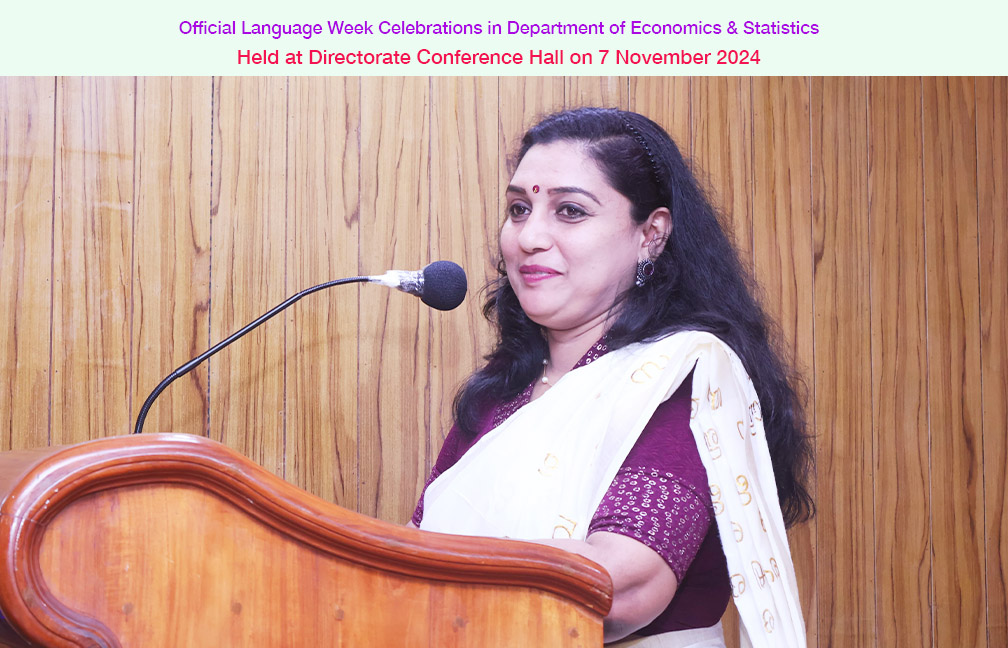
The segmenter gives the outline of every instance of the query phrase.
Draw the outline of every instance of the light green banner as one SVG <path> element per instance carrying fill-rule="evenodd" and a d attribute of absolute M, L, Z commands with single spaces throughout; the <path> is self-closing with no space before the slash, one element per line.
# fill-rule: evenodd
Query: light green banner
<path fill-rule="evenodd" d="M 842 3 L 816 3 L 779 0 L 771 3 L 733 1 L 697 3 L 616 2 L 597 9 L 580 2 L 510 2 L 478 7 L 472 1 L 421 5 L 411 2 L 364 3 L 249 1 L 148 3 L 119 1 L 98 3 L 29 1 L 6 3 L 0 14 L 5 36 L 0 41 L 0 75 L 66 74 L 157 75 L 740 75 L 1000 75 L 1008 71 L 1008 58 L 1001 44 L 1008 19 L 1008 3 L 967 1 L 958 5 L 858 0 Z"/>

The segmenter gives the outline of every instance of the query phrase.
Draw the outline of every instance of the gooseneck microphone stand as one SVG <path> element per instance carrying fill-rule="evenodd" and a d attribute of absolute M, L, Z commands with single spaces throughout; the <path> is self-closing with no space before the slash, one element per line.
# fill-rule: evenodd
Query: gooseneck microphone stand
<path fill-rule="evenodd" d="M 144 421 L 148 412 L 157 396 L 167 388 L 173 381 L 189 372 L 205 360 L 209 358 L 239 338 L 268 320 L 305 296 L 333 286 L 351 283 L 358 283 L 371 281 L 372 277 L 359 276 L 328 281 L 304 290 L 290 297 L 272 309 L 198 356 L 178 368 L 170 374 L 153 390 L 144 403 L 139 413 L 133 434 L 141 433 Z"/>

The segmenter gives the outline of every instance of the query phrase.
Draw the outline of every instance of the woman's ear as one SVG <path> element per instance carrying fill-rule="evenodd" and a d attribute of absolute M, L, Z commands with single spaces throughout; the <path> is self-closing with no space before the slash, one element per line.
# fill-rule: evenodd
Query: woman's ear
<path fill-rule="evenodd" d="M 671 233 L 672 225 L 671 215 L 667 207 L 661 207 L 654 210 L 643 224 L 642 229 L 643 238 L 641 259 L 656 259 L 661 253 Z"/>

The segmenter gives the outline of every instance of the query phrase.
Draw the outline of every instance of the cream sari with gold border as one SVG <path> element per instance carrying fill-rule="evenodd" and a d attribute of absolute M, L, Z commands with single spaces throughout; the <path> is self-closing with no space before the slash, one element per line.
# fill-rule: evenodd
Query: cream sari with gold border
<path fill-rule="evenodd" d="M 691 428 L 709 479 L 714 511 L 728 565 L 734 601 L 741 619 L 741 646 L 766 647 L 805 646 L 805 632 L 792 563 L 755 390 L 737 355 L 714 335 L 700 332 L 681 332 L 655 342 L 625 346 L 567 374 L 547 392 L 518 411 L 478 441 L 458 462 L 428 486 L 421 529 L 448 533 L 526 539 L 561 538 L 585 539 L 587 528 L 606 490 L 658 405 L 670 396 L 693 369 Z"/>

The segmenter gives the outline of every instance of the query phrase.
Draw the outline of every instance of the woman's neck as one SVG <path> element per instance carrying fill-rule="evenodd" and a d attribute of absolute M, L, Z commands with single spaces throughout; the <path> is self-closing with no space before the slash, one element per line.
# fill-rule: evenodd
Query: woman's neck
<path fill-rule="evenodd" d="M 587 335 L 575 337 L 564 337 L 555 340 L 553 335 L 547 335 L 549 350 L 549 366 L 553 368 L 548 373 L 558 377 L 570 371 L 601 336 L 601 332 L 597 335 Z"/>
<path fill-rule="evenodd" d="M 570 330 L 546 330 L 546 337 L 549 350 L 548 362 L 544 368 L 544 374 L 547 378 L 546 385 L 554 383 L 573 368 L 588 351 L 603 335 L 605 331 L 605 321 L 604 319 L 590 325 Z"/>

